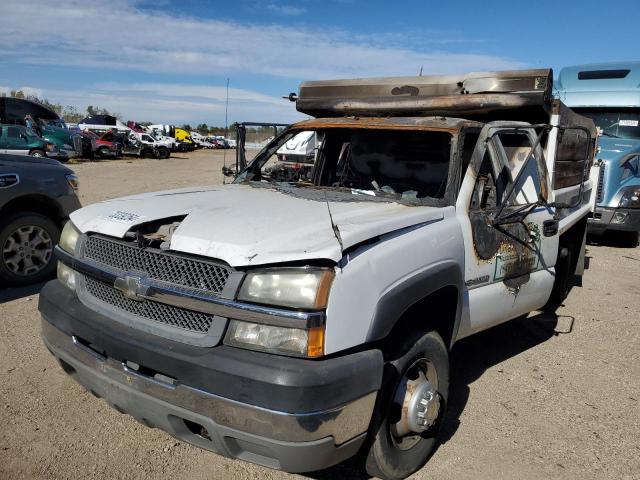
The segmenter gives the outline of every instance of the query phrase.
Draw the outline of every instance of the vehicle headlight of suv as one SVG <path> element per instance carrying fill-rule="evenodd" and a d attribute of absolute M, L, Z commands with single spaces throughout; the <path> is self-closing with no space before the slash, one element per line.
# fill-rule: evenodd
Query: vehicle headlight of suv
<path fill-rule="evenodd" d="M 66 178 L 69 185 L 73 190 L 77 190 L 79 187 L 79 181 L 78 177 L 74 174 L 66 174 L 65 177 Z"/>
<path fill-rule="evenodd" d="M 627 187 L 622 190 L 622 194 L 619 205 L 619 208 L 640 208 L 640 186 L 636 186 L 632 187 Z"/>
<path fill-rule="evenodd" d="M 246 277 L 240 289 L 238 300 L 259 304 L 309 310 L 321 310 L 327 307 L 329 293 L 335 274 L 332 269 L 320 268 L 280 268 L 250 272 Z M 229 345 L 274 353 L 308 357 L 318 357 L 324 353 L 324 325 L 308 328 L 293 328 L 232 320 L 225 336 L 225 343 Z"/>
<path fill-rule="evenodd" d="M 77 244 L 80 237 L 80 233 L 70 220 L 65 225 L 61 234 L 59 244 L 60 248 L 73 256 L 75 253 Z M 71 290 L 75 291 L 77 282 L 77 272 L 70 267 L 59 261 L 58 260 L 57 271 L 57 276 L 60 281 Z"/>

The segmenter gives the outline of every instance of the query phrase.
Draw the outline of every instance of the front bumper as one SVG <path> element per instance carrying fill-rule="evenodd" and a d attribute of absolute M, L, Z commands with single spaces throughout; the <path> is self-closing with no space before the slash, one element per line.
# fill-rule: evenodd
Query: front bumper
<path fill-rule="evenodd" d="M 626 231 L 640 231 L 640 209 L 609 208 L 596 206 L 593 216 L 588 219 L 588 231 L 591 233 L 601 234 L 607 230 Z"/>
<path fill-rule="evenodd" d="M 41 295 L 42 335 L 44 343 L 61 364 L 62 368 L 89 391 L 105 400 L 118 411 L 128 413 L 147 426 L 159 428 L 182 440 L 226 456 L 292 472 L 314 471 L 333 465 L 355 454 L 364 441 L 373 409 L 382 371 L 382 357 L 379 351 L 362 352 L 337 358 L 315 361 L 282 357 L 226 347 L 204 348 L 178 344 L 115 324 L 81 304 L 71 292 L 55 280 L 46 285 Z"/>

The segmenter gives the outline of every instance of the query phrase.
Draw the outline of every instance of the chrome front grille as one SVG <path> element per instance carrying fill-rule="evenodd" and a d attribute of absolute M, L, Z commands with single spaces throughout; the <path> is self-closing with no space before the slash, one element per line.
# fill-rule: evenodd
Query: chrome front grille
<path fill-rule="evenodd" d="M 606 163 L 601 163 L 599 170 L 599 174 L 596 193 L 596 203 L 600 203 L 603 200 L 605 181 L 605 175 Z"/>
<path fill-rule="evenodd" d="M 154 284 L 185 294 L 193 294 L 203 298 L 220 298 L 233 273 L 231 268 L 221 263 L 152 248 L 141 248 L 128 242 L 98 235 L 90 235 L 84 238 L 80 255 L 99 268 L 109 272 L 116 278 L 142 278 L 150 284 Z M 124 294 L 111 279 L 106 282 L 87 274 L 82 276 L 78 293 L 82 302 L 111 318 L 134 328 L 142 329 L 175 340 L 205 346 L 213 346 L 217 343 L 226 322 L 224 318 L 151 299 L 137 298 Z"/>
<path fill-rule="evenodd" d="M 110 285 L 86 276 L 85 281 L 86 292 L 99 301 L 133 315 L 192 332 L 204 334 L 208 332 L 213 322 L 214 316 L 152 301 L 138 301 L 127 298 L 118 290 Z"/>
<path fill-rule="evenodd" d="M 143 249 L 125 242 L 94 235 L 88 237 L 85 243 L 83 253 L 85 257 L 101 264 L 126 272 L 142 272 L 152 279 L 218 296 L 222 293 L 231 272 L 228 267 L 216 263 L 148 248 Z"/>

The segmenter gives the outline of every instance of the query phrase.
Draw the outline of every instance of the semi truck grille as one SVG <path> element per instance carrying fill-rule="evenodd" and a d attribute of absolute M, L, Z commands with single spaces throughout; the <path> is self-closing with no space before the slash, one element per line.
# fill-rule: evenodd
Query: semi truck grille
<path fill-rule="evenodd" d="M 85 280 L 86 292 L 94 298 L 111 306 L 133 315 L 174 327 L 183 329 L 192 332 L 206 334 L 210 329 L 214 316 L 151 301 L 141 302 L 129 299 L 114 287 L 90 277 L 86 275 Z"/>
<path fill-rule="evenodd" d="M 599 170 L 599 174 L 596 193 L 596 203 L 601 203 L 604 193 L 605 175 L 606 163 L 602 163 Z"/>
<path fill-rule="evenodd" d="M 230 274 L 230 269 L 221 264 L 164 252 L 154 249 L 142 249 L 124 242 L 93 235 L 88 237 L 84 247 L 84 256 L 101 264 L 126 272 L 142 272 L 147 274 L 151 279 L 201 291 L 217 296 L 223 291 Z"/>

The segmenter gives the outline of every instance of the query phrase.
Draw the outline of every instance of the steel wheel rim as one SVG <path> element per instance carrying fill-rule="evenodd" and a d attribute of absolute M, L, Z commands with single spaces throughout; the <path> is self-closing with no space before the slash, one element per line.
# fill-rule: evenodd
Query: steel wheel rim
<path fill-rule="evenodd" d="M 43 157 L 43 156 L 40 152 L 36 151 L 31 154 L 31 156 L 38 157 Z"/>
<path fill-rule="evenodd" d="M 408 450 L 412 448 L 425 438 L 424 434 L 438 422 L 440 414 L 440 395 L 438 391 L 438 376 L 434 363 L 424 358 L 416 359 L 404 372 L 396 388 L 391 408 L 396 414 L 397 421 L 389 424 L 389 434 L 394 445 L 401 450 Z M 427 390 L 433 393 L 437 411 L 436 419 L 422 432 L 416 432 L 408 430 L 406 417 L 408 413 L 407 405 L 410 401 L 411 396 L 410 391 L 415 389 Z"/>
<path fill-rule="evenodd" d="M 34 275 L 42 271 L 50 263 L 53 253 L 53 242 L 49 233 L 44 229 L 38 226 L 32 225 L 27 225 L 18 228 L 10 234 L 8 236 L 3 245 L 3 260 L 4 264 L 9 271 L 15 275 L 25 277 Z"/>

